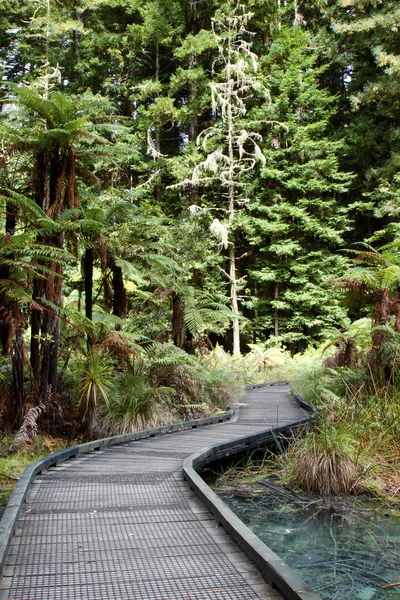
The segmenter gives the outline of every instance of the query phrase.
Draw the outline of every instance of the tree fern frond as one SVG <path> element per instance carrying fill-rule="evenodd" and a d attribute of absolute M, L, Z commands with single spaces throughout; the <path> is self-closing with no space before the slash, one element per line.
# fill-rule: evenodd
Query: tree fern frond
<path fill-rule="evenodd" d="M 40 145 L 50 149 L 55 142 L 61 146 L 70 144 L 70 134 L 67 129 L 57 128 L 53 128 L 41 132 L 39 137 Z"/>
<path fill-rule="evenodd" d="M 62 114 L 59 108 L 48 99 L 45 99 L 30 87 L 26 86 L 21 86 L 11 85 L 12 88 L 19 100 L 21 105 L 26 108 L 32 113 L 36 113 L 52 128 L 58 121 L 59 123 Z"/>
<path fill-rule="evenodd" d="M 400 256 L 392 253 L 388 253 L 386 252 L 382 254 L 388 262 L 390 264 L 400 266 Z"/>
<path fill-rule="evenodd" d="M 400 267 L 396 265 L 392 265 L 380 271 L 380 275 L 381 283 L 382 287 L 389 289 L 398 286 L 400 281 Z"/>
<path fill-rule="evenodd" d="M 115 315 L 103 312 L 99 312 L 95 311 L 93 315 L 93 322 L 98 323 L 109 325 L 116 325 L 120 326 L 123 325 L 124 321 L 119 317 Z"/>
<path fill-rule="evenodd" d="M 73 99 L 66 96 L 65 94 L 58 91 L 56 91 L 51 94 L 51 101 L 53 105 L 58 111 L 59 117 L 64 116 L 64 118 L 69 119 L 69 117 L 75 114 L 76 108 Z"/>
<path fill-rule="evenodd" d="M 115 260 L 115 264 L 122 270 L 124 276 L 128 279 L 134 281 L 137 285 L 142 285 L 146 284 L 146 282 L 139 270 L 130 262 L 126 260 L 120 258 Z"/>
<path fill-rule="evenodd" d="M 349 249 L 345 251 L 355 255 L 355 262 L 365 262 L 369 264 L 375 264 L 383 266 L 387 265 L 388 261 L 384 255 L 371 248 L 371 250 L 366 250 L 364 251 Z"/>
<path fill-rule="evenodd" d="M 194 306 L 185 306 L 184 315 L 184 321 L 187 328 L 192 335 L 200 334 L 204 329 L 204 322 L 200 310 Z"/>
<path fill-rule="evenodd" d="M 82 209 L 78 208 L 65 208 L 59 215 L 57 220 L 59 223 L 66 224 L 69 222 L 73 223 L 75 226 L 79 224 L 77 220 L 81 217 L 82 217 L 84 213 L 83 213 Z"/>
<path fill-rule="evenodd" d="M 167 365 L 192 364 L 196 366 L 197 362 L 194 357 L 190 356 L 183 350 L 170 343 L 163 343 L 153 341 L 149 344 L 142 348 L 150 364 Z"/>
<path fill-rule="evenodd" d="M 12 280 L 8 279 L 0 279 L 0 293 L 6 297 L 10 299 L 15 300 L 21 305 L 29 305 L 32 299 L 32 295 L 29 293 L 29 289 L 24 286 L 18 285 L 18 283 Z"/>
<path fill-rule="evenodd" d="M 0 200 L 7 202 L 11 204 L 22 211 L 25 216 L 30 218 L 37 219 L 46 219 L 46 215 L 38 205 L 32 200 L 26 196 L 12 190 L 6 190 L 2 189 L 0 192 Z"/>
<path fill-rule="evenodd" d="M 130 203 L 123 200 L 124 201 L 119 201 L 109 208 L 105 214 L 105 220 L 108 222 L 113 219 L 119 220 L 127 218 L 127 214 L 132 211 L 132 206 Z"/>
<path fill-rule="evenodd" d="M 150 266 L 154 267 L 158 267 L 165 270 L 169 273 L 174 273 L 172 272 L 178 273 L 182 271 L 182 267 L 173 259 L 164 255 L 154 254 L 145 254 L 141 256 Z"/>
<path fill-rule="evenodd" d="M 356 289 L 359 284 L 362 284 L 372 289 L 379 287 L 379 277 L 378 273 L 370 268 L 364 267 L 355 267 L 345 273 L 342 277 L 337 280 L 337 286 L 350 289 Z"/>

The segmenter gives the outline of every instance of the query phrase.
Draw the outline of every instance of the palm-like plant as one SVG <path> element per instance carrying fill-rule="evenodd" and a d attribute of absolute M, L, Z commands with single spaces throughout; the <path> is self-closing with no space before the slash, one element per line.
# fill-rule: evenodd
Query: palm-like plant
<path fill-rule="evenodd" d="M 7 410 L 7 420 L 9 424 L 19 425 L 21 419 L 24 400 L 24 361 L 25 352 L 24 348 L 23 331 L 26 320 L 26 307 L 35 307 L 39 310 L 43 310 L 43 306 L 35 305 L 30 292 L 33 280 L 45 280 L 56 276 L 54 269 L 48 264 L 50 259 L 52 265 L 60 265 L 67 258 L 67 253 L 61 249 L 55 250 L 53 247 L 37 241 L 35 232 L 4 233 L 0 235 L 0 335 L 3 355 L 11 355 L 13 364 L 13 379 L 10 400 Z M 20 203 L 22 198 L 25 209 L 39 215 L 45 224 L 46 220 L 41 210 L 37 207 L 32 206 L 28 199 L 10 194 L 6 197 L 8 202 Z"/>
<path fill-rule="evenodd" d="M 325 331 L 325 336 L 328 341 L 324 349 L 325 350 L 333 346 L 337 349 L 335 354 L 325 361 L 325 365 L 329 367 L 345 366 L 351 368 L 355 366 L 360 355 L 359 349 L 364 348 L 370 348 L 371 342 L 371 332 L 372 330 L 370 318 L 365 317 L 352 322 L 348 317 L 339 322 L 341 329 L 329 328 Z"/>
<path fill-rule="evenodd" d="M 98 414 L 97 406 L 101 398 L 107 405 L 109 402 L 109 392 L 112 386 L 113 380 L 113 368 L 111 364 L 103 354 L 91 351 L 88 356 L 86 364 L 82 372 L 82 378 L 80 388 L 80 404 L 82 411 L 82 418 L 89 431 L 89 435 L 93 438 L 98 426 L 97 418 Z"/>
<path fill-rule="evenodd" d="M 41 208 L 47 219 L 56 223 L 65 209 L 78 209 L 80 204 L 76 174 L 79 167 L 79 154 L 92 152 L 94 145 L 105 144 L 106 140 L 96 134 L 86 114 L 84 104 L 59 92 L 54 92 L 44 98 L 28 86 L 14 87 L 15 101 L 20 108 L 23 125 L 15 128 L 8 132 L 14 149 L 29 154 L 33 157 L 32 180 L 34 201 Z M 53 272 L 46 280 L 35 278 L 33 285 L 33 302 L 31 324 L 31 365 L 42 399 L 55 396 L 57 387 L 57 372 L 59 333 L 60 329 L 58 309 L 61 305 L 63 289 L 63 265 L 49 258 L 42 263 Z M 57 227 L 50 233 L 39 236 L 39 240 L 54 248 L 55 255 L 64 248 L 65 231 L 62 227 Z"/>
<path fill-rule="evenodd" d="M 400 299 L 398 289 L 400 282 L 400 257 L 392 252 L 387 252 L 387 247 L 380 252 L 365 244 L 361 251 L 356 251 L 355 265 L 336 281 L 336 286 L 346 290 L 358 292 L 366 299 L 372 301 L 373 306 L 371 315 L 372 319 L 372 351 L 371 358 L 373 366 L 378 366 L 379 356 L 379 351 L 385 340 L 385 330 L 384 326 L 392 320 L 395 331 L 400 332 Z"/>

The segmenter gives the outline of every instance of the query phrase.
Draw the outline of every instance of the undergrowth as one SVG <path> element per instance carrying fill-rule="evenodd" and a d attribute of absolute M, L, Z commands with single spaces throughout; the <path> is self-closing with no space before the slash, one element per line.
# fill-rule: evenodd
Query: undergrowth
<path fill-rule="evenodd" d="M 327 355 L 326 346 L 292 357 L 279 348 L 273 350 L 280 358 L 278 364 L 259 373 L 259 379 L 265 377 L 265 381 L 282 378 L 292 380 L 295 391 L 319 409 L 319 418 L 307 434 L 298 435 L 284 452 L 275 457 L 269 453 L 262 462 L 252 463 L 234 474 L 242 481 L 256 477 L 267 477 L 273 473 L 287 486 L 322 495 L 367 493 L 385 499 L 398 501 L 400 493 L 400 334 L 392 331 L 386 334 L 385 341 L 378 350 L 369 344 L 360 345 L 349 355 L 353 362 L 349 366 L 343 365 L 343 357 L 337 358 L 339 353 Z M 248 369 L 245 373 L 255 372 Z"/>
<path fill-rule="evenodd" d="M 53 438 L 46 436 L 37 436 L 35 440 L 25 446 L 25 447 L 13 452 L 9 450 L 15 436 L 5 435 L 0 440 L 0 515 L 1 515 L 18 480 L 24 469 L 32 463 L 48 455 L 63 449 L 68 446 L 67 440 L 59 438 Z"/>

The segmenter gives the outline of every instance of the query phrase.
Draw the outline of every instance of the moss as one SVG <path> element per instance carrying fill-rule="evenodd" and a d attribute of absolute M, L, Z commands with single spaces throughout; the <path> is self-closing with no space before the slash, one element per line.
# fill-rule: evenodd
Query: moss
<path fill-rule="evenodd" d="M 12 436 L 4 436 L 0 441 L 0 513 L 2 515 L 18 479 L 26 467 L 37 460 L 65 448 L 68 444 L 67 440 L 49 437 L 39 436 L 30 444 L 23 449 L 13 452 L 9 452 L 9 448 L 13 440 Z"/>

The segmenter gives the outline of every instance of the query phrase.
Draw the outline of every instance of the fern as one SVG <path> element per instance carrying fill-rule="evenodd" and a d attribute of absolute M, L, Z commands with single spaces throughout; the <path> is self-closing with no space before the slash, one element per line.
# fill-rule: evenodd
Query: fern
<path fill-rule="evenodd" d="M 200 309 L 195 306 L 189 306 L 185 305 L 184 316 L 185 325 L 191 334 L 194 335 L 201 333 L 204 329 L 204 322 L 202 317 L 202 313 L 201 309 Z"/>
<path fill-rule="evenodd" d="M 0 190 L 0 200 L 11 204 L 23 212 L 24 216 L 28 218 L 33 220 L 42 219 L 47 220 L 45 213 L 42 210 L 35 202 L 26 196 L 12 190 L 6 190 L 2 189 L 4 190 Z"/>
<path fill-rule="evenodd" d="M 167 256 L 158 254 L 142 254 L 142 259 L 148 263 L 151 267 L 155 267 L 160 268 L 165 271 L 169 274 L 174 273 L 179 273 L 182 271 L 182 267 L 173 259 Z"/>
<path fill-rule="evenodd" d="M 15 93 L 19 100 L 21 105 L 26 108 L 31 112 L 38 114 L 51 128 L 61 118 L 61 112 L 58 107 L 49 100 L 42 97 L 30 87 L 24 86 L 19 87 L 13 84 L 9 84 Z"/>
<path fill-rule="evenodd" d="M 139 270 L 130 262 L 126 260 L 122 259 L 115 259 L 115 263 L 122 271 L 125 277 L 130 280 L 134 281 L 137 285 L 142 285 L 146 284 L 146 282 Z"/>
<path fill-rule="evenodd" d="M 152 341 L 143 349 L 149 365 L 170 365 L 189 364 L 196 365 L 197 363 L 196 359 L 188 354 L 183 350 L 170 343 L 161 343 L 156 341 Z"/>
<path fill-rule="evenodd" d="M 6 297 L 10 299 L 15 300 L 21 305 L 29 305 L 32 299 L 32 297 L 28 290 L 23 286 L 20 285 L 16 282 L 9 279 L 0 279 L 0 293 Z"/>

